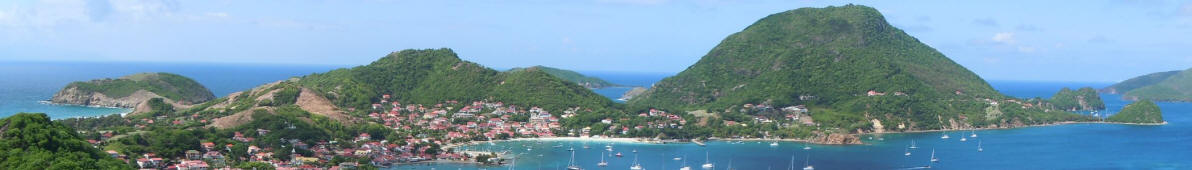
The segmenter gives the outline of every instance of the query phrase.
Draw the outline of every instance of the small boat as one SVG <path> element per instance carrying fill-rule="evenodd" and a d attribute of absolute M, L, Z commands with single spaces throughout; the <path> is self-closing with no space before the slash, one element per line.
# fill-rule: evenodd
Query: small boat
<path fill-rule="evenodd" d="M 963 142 L 968 140 L 967 139 L 967 138 L 962 136 L 963 137 L 959 140 Z"/>
<path fill-rule="evenodd" d="M 551 146 L 554 148 L 560 148 L 564 145 L 554 145 L 556 146 Z"/>
<path fill-rule="evenodd" d="M 982 149 L 981 141 L 979 140 L 977 149 L 979 153 L 980 152 L 983 152 L 983 147 Z"/>
<path fill-rule="evenodd" d="M 590 146 L 589 146 L 585 144 L 585 145 L 582 146 L 583 149 L 590 149 Z"/>
<path fill-rule="evenodd" d="M 814 170 L 814 167 L 810 165 L 809 164 L 809 155 L 808 155 L 806 160 L 805 161 L 805 165 L 803 169 L 804 170 Z"/>
<path fill-rule="evenodd" d="M 619 152 L 614 155 L 617 157 L 623 157 L 622 153 Z"/>
<path fill-rule="evenodd" d="M 637 153 L 638 151 L 635 149 L 630 152 L 634 153 Z"/>
<path fill-rule="evenodd" d="M 711 162 L 710 164 L 710 153 L 706 152 L 706 157 L 705 161 L 707 161 L 701 167 L 705 169 L 710 169 L 714 168 L 714 166 Z"/>
<path fill-rule="evenodd" d="M 916 149 L 918 148 L 915 143 L 915 140 L 912 140 L 911 145 L 910 144 L 909 149 Z"/>
<path fill-rule="evenodd" d="M 691 170 L 691 167 L 687 165 L 685 161 L 683 161 L 683 164 L 682 162 L 680 170 Z"/>
<path fill-rule="evenodd" d="M 631 167 L 629 168 L 632 170 L 643 170 L 644 168 L 639 164 L 637 160 L 637 156 L 635 156 L 635 158 Z M 619 156 L 619 153 L 618 154 Z"/>
<path fill-rule="evenodd" d="M 946 134 L 944 134 L 939 138 L 944 139 L 949 139 L 950 137 Z"/>
<path fill-rule="evenodd" d="M 904 150 L 905 154 L 903 155 L 907 156 L 911 156 L 911 152 L 909 152 L 909 148 L 905 149 Z"/>
<path fill-rule="evenodd" d="M 674 157 L 673 160 L 678 161 L 683 160 L 681 157 Z"/>
<path fill-rule="evenodd" d="M 602 159 L 601 160 L 597 165 L 600 167 L 606 167 L 608 166 L 608 162 L 605 161 L 604 156 L 605 158 L 603 151 L 600 156 L 601 156 Z"/>
<path fill-rule="evenodd" d="M 525 150 L 529 151 L 532 151 L 532 148 L 528 148 Z"/>
<path fill-rule="evenodd" d="M 939 162 L 939 160 L 936 156 L 935 158 L 935 149 L 933 149 L 932 152 L 930 160 L 932 162 Z"/>
<path fill-rule="evenodd" d="M 804 144 L 803 150 L 808 150 L 813 149 L 805 143 Z"/>
<path fill-rule="evenodd" d="M 570 148 L 566 151 L 572 151 L 576 150 L 572 147 L 573 148 Z"/>
<path fill-rule="evenodd" d="M 973 138 L 977 138 L 978 136 L 979 135 L 975 134 L 975 130 L 974 129 L 971 133 L 970 137 Z"/>
<path fill-rule="evenodd" d="M 569 170 L 581 170 L 583 169 L 579 166 L 575 164 L 574 158 L 575 152 L 573 151 L 571 151 L 571 157 L 569 161 L 568 165 L 566 169 Z"/>
<path fill-rule="evenodd" d="M 772 142 L 771 144 L 770 142 L 770 146 L 774 147 L 780 145 L 776 142 Z"/>
<path fill-rule="evenodd" d="M 614 149 L 611 148 L 606 148 L 605 150 L 610 152 Z"/>

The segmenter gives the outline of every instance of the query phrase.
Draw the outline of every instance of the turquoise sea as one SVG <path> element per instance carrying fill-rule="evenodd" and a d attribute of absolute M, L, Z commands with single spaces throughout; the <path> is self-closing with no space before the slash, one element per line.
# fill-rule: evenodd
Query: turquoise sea
<path fill-rule="evenodd" d="M 466 147 L 475 150 L 509 151 L 519 157 L 515 169 L 559 169 L 566 166 L 570 156 L 566 149 L 573 146 L 577 149 L 575 161 L 586 169 L 627 169 L 635 156 L 648 169 L 678 169 L 685 161 L 674 161 L 673 157 L 686 157 L 685 163 L 696 169 L 706 161 L 714 163 L 717 169 L 726 169 L 730 164 L 737 169 L 787 169 L 794 159 L 795 166 L 802 167 L 805 162 L 819 169 L 911 169 L 927 165 L 932 148 L 941 160 L 932 166 L 936 169 L 1192 169 L 1192 103 L 1159 103 L 1169 124 L 1162 126 L 1144 126 L 1097 124 L 1077 124 L 1026 128 L 976 131 L 979 136 L 963 143 L 957 139 L 963 135 L 967 136 L 970 132 L 948 132 L 952 139 L 940 140 L 941 132 L 897 134 L 865 137 L 867 145 L 809 145 L 813 149 L 803 150 L 804 143 L 782 142 L 776 148 L 761 142 L 734 142 L 712 141 L 703 147 L 692 144 L 655 144 L 613 143 L 614 152 L 623 152 L 624 158 L 609 157 L 610 167 L 596 167 L 606 143 L 584 142 L 546 142 L 520 141 L 500 142 Z M 129 63 L 0 63 L 0 118 L 19 112 L 45 112 L 55 119 L 82 116 L 94 116 L 126 112 L 124 109 L 96 108 L 42 104 L 37 101 L 49 99 L 59 88 L 72 81 L 119 76 L 139 72 L 173 72 L 194 78 L 220 96 L 289 77 L 327 71 L 341 66 L 189 64 Z M 991 81 L 995 88 L 1004 93 L 1020 97 L 1048 97 L 1063 87 L 1103 87 L 1112 83 L 1074 83 Z M 620 84 L 647 86 L 663 78 L 665 74 L 605 73 L 583 72 Z M 424 164 L 393 167 L 389 169 L 509 169 L 509 165 L 483 167 L 467 164 Z M 1119 100 L 1119 96 L 1103 94 L 1110 114 L 1129 102 Z M 920 148 L 912 151 L 912 156 L 904 156 L 904 150 L 913 139 Z M 614 89 L 597 89 L 598 93 L 615 98 L 621 95 Z M 976 152 L 977 141 L 981 142 L 985 152 Z M 586 143 L 593 149 L 581 149 Z M 563 145 L 560 149 L 551 146 Z"/>

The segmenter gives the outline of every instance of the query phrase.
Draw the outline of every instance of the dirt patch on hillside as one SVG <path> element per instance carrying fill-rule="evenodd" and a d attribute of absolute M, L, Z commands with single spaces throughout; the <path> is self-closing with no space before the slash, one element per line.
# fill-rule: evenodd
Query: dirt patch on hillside
<path fill-rule="evenodd" d="M 319 95 L 313 91 L 307 88 L 302 88 L 298 98 L 295 104 L 305 111 L 315 114 L 325 116 L 342 123 L 352 123 L 356 120 L 341 111 L 327 99 Z"/>

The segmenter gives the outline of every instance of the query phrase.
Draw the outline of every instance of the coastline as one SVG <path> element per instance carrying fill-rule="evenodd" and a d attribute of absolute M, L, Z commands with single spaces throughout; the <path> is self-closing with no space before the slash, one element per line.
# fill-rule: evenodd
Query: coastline
<path fill-rule="evenodd" d="M 56 106 L 73 107 L 82 107 L 95 108 L 118 109 L 125 109 L 121 112 L 100 115 L 84 116 L 76 116 L 60 118 L 52 118 L 56 120 L 62 119 L 77 118 L 95 118 L 107 116 L 114 114 L 119 114 L 121 117 L 125 117 L 135 111 L 135 108 L 115 107 L 109 106 L 87 105 L 72 104 L 62 103 L 56 103 L 49 100 L 39 100 L 38 103 L 40 104 Z"/>
<path fill-rule="evenodd" d="M 597 137 L 536 137 L 532 138 L 523 138 L 501 139 L 496 139 L 489 141 L 473 141 L 458 143 L 447 144 L 442 146 L 442 149 L 449 149 L 469 145 L 475 145 L 490 142 L 524 141 L 583 141 L 599 143 L 625 143 L 648 144 L 662 144 L 662 141 L 644 138 L 619 138 Z"/>

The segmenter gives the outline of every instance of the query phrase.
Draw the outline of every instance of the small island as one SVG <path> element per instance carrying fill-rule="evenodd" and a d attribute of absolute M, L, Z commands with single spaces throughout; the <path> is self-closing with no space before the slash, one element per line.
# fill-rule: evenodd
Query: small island
<path fill-rule="evenodd" d="M 162 98 L 165 103 L 180 107 L 206 102 L 215 98 L 212 92 L 202 85 L 190 78 L 170 73 L 138 73 L 114 79 L 109 78 L 75 82 L 69 84 L 63 88 L 50 99 L 51 103 L 104 107 L 136 108 L 132 113 L 139 113 L 149 110 L 148 100 Z"/>
<path fill-rule="evenodd" d="M 1107 122 L 1111 122 L 1132 124 L 1155 125 L 1159 125 L 1166 124 L 1162 116 L 1160 108 L 1153 102 L 1149 100 L 1142 100 L 1126 106 L 1118 113 L 1111 116 L 1106 119 Z"/>
<path fill-rule="evenodd" d="M 1054 107 L 1061 110 L 1072 111 L 1082 111 L 1103 110 L 1106 108 L 1104 103 L 1101 99 L 1096 90 L 1090 87 L 1084 87 L 1077 90 L 1072 90 L 1068 88 L 1064 88 L 1051 97 L 1050 100 Z"/>

